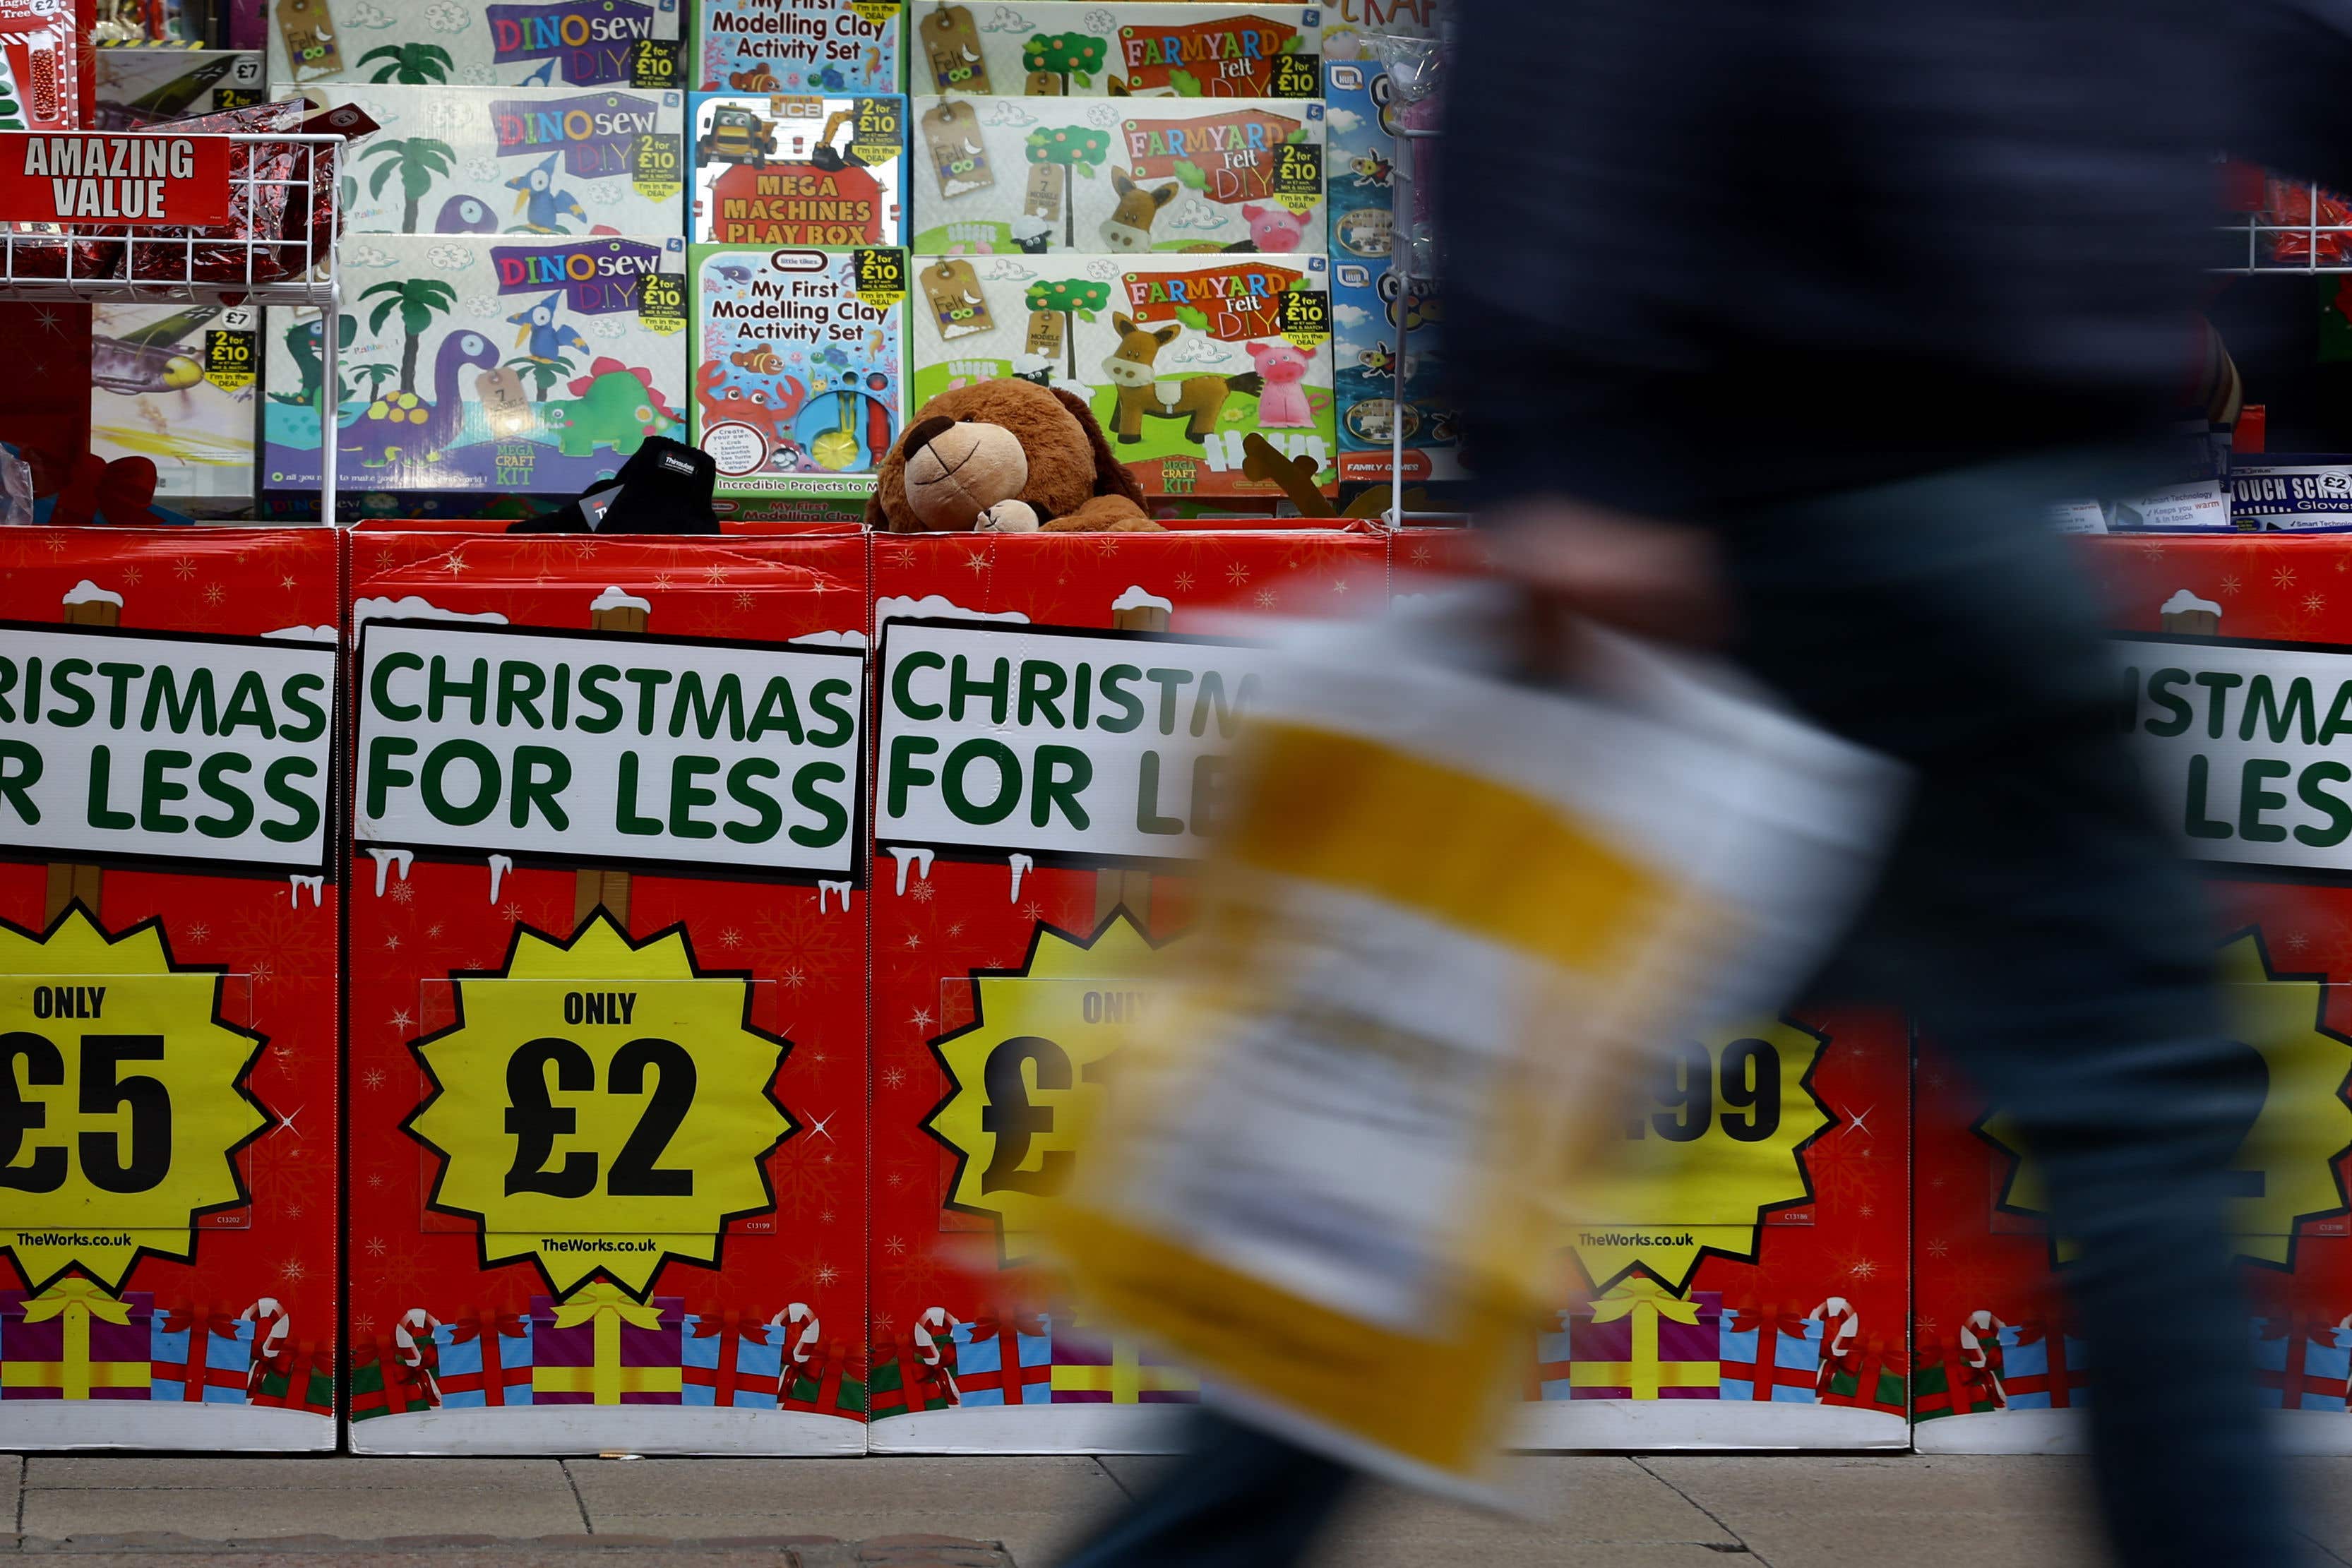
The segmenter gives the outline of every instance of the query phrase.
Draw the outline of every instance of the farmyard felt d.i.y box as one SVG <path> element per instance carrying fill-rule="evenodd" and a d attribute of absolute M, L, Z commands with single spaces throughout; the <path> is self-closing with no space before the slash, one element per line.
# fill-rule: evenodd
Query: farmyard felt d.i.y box
<path fill-rule="evenodd" d="M 342 904 L 335 828 L 337 539 L 329 529 L 12 529 L 0 552 L 0 1092 L 8 1133 L 0 1178 L 0 1448 L 331 1449 L 338 1329 L 338 933 Z"/>
<path fill-rule="evenodd" d="M 362 531 L 352 545 L 354 903 L 351 927 L 352 1444 L 375 1453 L 859 1453 L 864 1446 L 866 925 L 864 862 L 866 549 L 861 537 L 655 540 Z"/>
<path fill-rule="evenodd" d="M 691 103 L 693 178 L 689 231 L 698 243 L 814 247 L 902 245 L 906 235 L 906 103 L 901 97 L 808 98 L 728 93 L 696 95 Z"/>
<path fill-rule="evenodd" d="M 1326 249 L 1323 108 L 1319 100 L 1147 99 L 917 98 L 912 103 L 914 248 L 926 254 L 1070 251 L 1095 254 L 1254 250 L 1274 254 L 1318 253 Z"/>
<path fill-rule="evenodd" d="M 895 246 L 839 251 L 698 246 L 693 248 L 695 313 L 694 438 L 718 463 L 719 496 L 750 505 L 763 497 L 818 498 L 841 504 L 853 513 L 861 507 L 906 417 L 904 342 L 908 256 Z"/>
<path fill-rule="evenodd" d="M 1237 612 L 1299 618 L 1377 613 L 1385 602 L 1386 540 L 1336 528 L 1105 535 L 923 535 L 878 538 L 875 563 L 877 719 L 874 896 L 872 1447 L 877 1452 L 1116 1452 L 1160 1449 L 1181 1438 L 1168 1418 L 1198 1398 L 1198 1378 L 1078 1315 L 1035 1247 L 1039 1207 L 1071 1178 L 1081 1114 L 1092 1098 L 1114 1092 L 1128 1030 L 1168 999 L 1170 952 L 1192 922 L 1193 871 L 1214 814 L 1234 727 L 1261 674 L 1263 651 L 1229 641 Z"/>
<path fill-rule="evenodd" d="M 1197 0 L 1078 5 L 1046 0 L 1034 4 L 933 5 L 918 7 L 909 69 L 917 89 L 927 93 L 1011 96 L 1309 99 L 1320 96 L 1321 7 L 1293 5 L 1252 5 Z"/>
<path fill-rule="evenodd" d="M 662 236 L 681 231 L 686 167 L 685 96 L 677 91 L 639 91 L 623 88 L 458 88 L 336 83 L 302 89 L 314 103 L 356 105 L 381 128 L 353 151 L 346 166 L 356 187 L 344 214 L 348 232 L 463 235 L 580 235 L 596 232 Z"/>
<path fill-rule="evenodd" d="M 915 407 L 960 382 L 1016 374 L 1071 391 L 1089 402 L 1110 441 L 1114 456 L 1129 466 L 1149 493 L 1173 496 L 1279 496 L 1273 482 L 1245 477 L 1244 439 L 1259 433 L 1288 458 L 1313 458 L 1318 484 L 1333 483 L 1334 436 L 1328 265 L 1325 256 L 1239 255 L 1148 256 L 920 256 L 915 262 L 913 355 Z"/>
<path fill-rule="evenodd" d="M 695 28 L 698 90 L 819 95 L 898 93 L 906 90 L 902 65 L 906 6 L 903 0 L 697 0 Z"/>
<path fill-rule="evenodd" d="M 337 429 L 342 486 L 351 490 L 575 495 L 613 472 L 651 434 L 683 439 L 686 382 L 686 246 L 681 238 L 594 236 L 558 239 L 387 235 L 351 236 L 342 247 L 341 276 L 352 337 L 342 347 Z M 270 489 L 313 489 L 319 482 L 317 402 L 322 373 L 315 314 L 278 311 L 269 317 L 265 465 Z"/>
<path fill-rule="evenodd" d="M 499 0 L 476 5 L 460 0 L 404 0 L 396 5 L 366 0 L 271 0 L 268 39 L 269 79 L 274 83 L 348 80 L 415 85 L 612 86 L 684 89 L 680 0 Z"/>

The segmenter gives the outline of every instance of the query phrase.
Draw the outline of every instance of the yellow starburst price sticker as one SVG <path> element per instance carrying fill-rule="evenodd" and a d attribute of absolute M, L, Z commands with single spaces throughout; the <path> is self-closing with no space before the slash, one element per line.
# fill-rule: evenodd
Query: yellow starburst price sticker
<path fill-rule="evenodd" d="M 2322 977 L 2274 974 L 2258 933 L 2248 932 L 2223 947 L 2218 964 L 2225 1022 L 2234 1041 L 2259 1056 L 2266 1091 L 2260 1112 L 2234 1161 L 2230 1223 L 2238 1254 L 2252 1260 L 2291 1269 L 2295 1234 L 2301 1222 L 2347 1213 L 2347 1196 L 2337 1173 L 2339 1160 L 2352 1152 L 2352 1108 L 2342 1093 L 2352 1072 L 2352 1040 L 2325 1027 L 2326 986 Z M 2003 1111 L 1986 1119 L 1979 1134 L 2017 1158 L 2000 1203 L 2004 1209 L 2039 1214 L 2048 1211 L 2044 1174 L 2012 1115 Z M 2076 1246 L 2062 1239 L 2056 1249 L 2061 1261 L 2072 1260 Z"/>
<path fill-rule="evenodd" d="M 1576 1188 L 1574 1209 L 1586 1217 L 1571 1236 L 1573 1249 L 1595 1283 L 1621 1278 L 1639 1267 L 1678 1291 L 1685 1288 L 1706 1253 L 1752 1260 L 1765 1213 L 1811 1200 L 1801 1157 L 1802 1146 L 1834 1121 L 1809 1087 L 1810 1073 L 1824 1045 L 1823 1037 L 1786 1021 L 1685 1042 L 1655 1054 L 1646 1092 L 1630 1107 L 1604 1166 Z"/>
<path fill-rule="evenodd" d="M 454 979 L 458 1022 L 413 1047 L 436 1089 L 405 1128 L 445 1159 L 431 1206 L 478 1220 L 485 1267 L 533 1260 L 559 1294 L 601 1272 L 642 1298 L 668 1257 L 715 1265 L 727 1222 L 773 1207 L 763 1160 L 795 1127 L 772 1090 L 789 1042 L 751 1026 L 749 977 L 698 971 L 682 929 L 635 944 L 602 916 L 566 946 L 522 927 L 502 971 Z"/>
<path fill-rule="evenodd" d="M 0 925 L 0 1241 L 37 1290 L 73 1268 L 117 1290 L 142 1250 L 182 1260 L 192 1259 L 195 1217 L 247 1201 L 234 1155 L 268 1125 L 268 1117 L 244 1085 L 262 1038 L 224 1019 L 221 1006 L 230 978 L 218 970 L 179 968 L 171 960 L 159 924 L 148 923 L 111 939 L 76 905 L 46 937 Z"/>
<path fill-rule="evenodd" d="M 1043 1209 L 1069 1182 L 1081 1128 L 1115 1082 L 1118 1054 L 1167 997 L 1167 961 L 1121 911 L 1089 940 L 1081 941 L 1041 924 L 1022 970 L 976 977 L 977 1015 L 972 1024 L 934 1043 L 933 1050 L 954 1086 L 926 1124 L 960 1155 L 949 1207 L 994 1219 L 1007 1238 L 1036 1231 Z"/>

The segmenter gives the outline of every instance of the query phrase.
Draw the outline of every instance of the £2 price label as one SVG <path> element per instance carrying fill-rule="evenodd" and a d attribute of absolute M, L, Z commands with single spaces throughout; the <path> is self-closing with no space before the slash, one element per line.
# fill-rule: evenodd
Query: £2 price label
<path fill-rule="evenodd" d="M 453 980 L 458 1021 L 413 1047 L 436 1089 L 405 1127 L 444 1160 L 431 1204 L 479 1223 L 484 1266 L 534 1260 L 558 1293 L 601 1272 L 641 1297 L 669 1256 L 715 1265 L 728 1222 L 772 1209 L 764 1159 L 794 1128 L 772 1090 L 788 1042 L 751 1025 L 749 978 L 698 970 L 681 930 L 636 945 L 601 916 L 567 946 L 522 928 L 504 970 Z"/>

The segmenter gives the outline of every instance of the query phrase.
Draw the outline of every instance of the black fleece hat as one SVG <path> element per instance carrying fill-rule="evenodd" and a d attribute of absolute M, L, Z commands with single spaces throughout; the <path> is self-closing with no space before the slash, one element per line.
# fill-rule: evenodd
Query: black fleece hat
<path fill-rule="evenodd" d="M 716 476 L 715 461 L 700 449 L 662 437 L 648 437 L 613 479 L 598 484 L 560 510 L 511 523 L 509 533 L 715 534 L 720 531 L 712 506 Z"/>

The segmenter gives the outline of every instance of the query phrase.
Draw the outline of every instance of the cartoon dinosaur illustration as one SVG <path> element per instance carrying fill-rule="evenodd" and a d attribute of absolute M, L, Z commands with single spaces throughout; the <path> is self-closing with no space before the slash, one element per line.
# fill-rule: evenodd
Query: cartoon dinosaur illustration
<path fill-rule="evenodd" d="M 682 423 L 652 383 L 652 372 L 646 368 L 627 366 L 615 358 L 601 357 L 593 361 L 589 373 L 568 383 L 574 398 L 546 404 L 541 413 L 546 425 L 557 435 L 560 451 L 566 456 L 590 456 L 602 445 L 623 456 L 635 452 L 647 436 L 667 435 L 682 428 Z"/>
<path fill-rule="evenodd" d="M 1139 443 L 1144 416 L 1185 419 L 1187 439 L 1200 444 L 1213 432 L 1228 399 L 1234 393 L 1259 394 L 1265 388 L 1264 377 L 1255 371 L 1231 376 L 1206 374 L 1184 377 L 1172 382 L 1160 382 L 1154 371 L 1159 352 L 1180 336 L 1184 329 L 1175 321 L 1145 328 L 1122 312 L 1113 314 L 1113 328 L 1121 339 L 1118 350 L 1102 362 L 1106 373 L 1118 391 L 1113 429 L 1120 444 Z"/>
<path fill-rule="evenodd" d="M 316 407 L 322 382 L 321 330 L 318 317 L 291 325 L 281 338 L 301 373 L 297 391 L 290 392 L 270 392 L 270 401 L 295 406 Z M 350 349 L 358 322 L 352 315 L 340 316 L 337 340 L 339 351 Z M 351 398 L 351 386 L 339 373 L 338 406 Z"/>
<path fill-rule="evenodd" d="M 498 216 L 491 208 L 478 198 L 468 194 L 451 195 L 434 220 L 433 232 L 439 234 L 494 234 L 498 228 Z"/>
<path fill-rule="evenodd" d="M 557 321 L 557 308 L 562 298 L 560 290 L 522 312 L 506 318 L 509 323 L 521 327 L 516 341 L 531 360 L 551 362 L 567 348 L 591 352 L 591 346 L 574 327 Z"/>
<path fill-rule="evenodd" d="M 523 214 L 526 222 L 509 232 L 557 235 L 569 233 L 555 224 L 558 214 L 569 215 L 583 223 L 590 221 L 587 214 L 574 194 L 554 190 L 554 171 L 562 153 L 553 153 L 525 172 L 505 183 L 507 188 L 519 192 L 514 212 Z"/>
<path fill-rule="evenodd" d="M 696 397 L 703 411 L 705 427 L 724 421 L 738 421 L 760 429 L 772 445 L 784 441 L 786 427 L 805 404 L 807 390 L 796 377 L 778 376 L 774 391 L 755 387 L 746 393 L 728 387 L 729 367 L 719 361 L 704 362 L 698 375 Z"/>
<path fill-rule="evenodd" d="M 364 467 L 382 468 L 399 463 L 435 462 L 458 433 L 463 418 L 460 375 L 466 369 L 495 369 L 500 361 L 499 350 L 488 336 L 476 330 L 454 331 L 442 343 L 435 360 L 432 399 L 429 402 L 408 392 L 376 398 L 341 434 L 340 450 L 357 456 Z"/>

